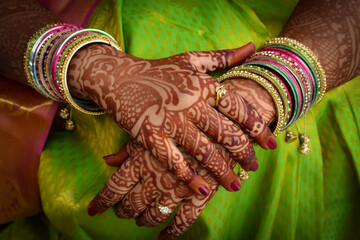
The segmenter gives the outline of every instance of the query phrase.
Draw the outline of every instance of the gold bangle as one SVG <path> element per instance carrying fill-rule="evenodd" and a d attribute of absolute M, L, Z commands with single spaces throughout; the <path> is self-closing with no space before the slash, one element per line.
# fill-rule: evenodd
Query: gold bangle
<path fill-rule="evenodd" d="M 75 102 L 68 88 L 67 81 L 67 72 L 69 64 L 71 60 L 74 55 L 78 50 L 86 45 L 93 43 L 104 43 L 116 48 L 121 52 L 121 48 L 115 41 L 104 35 L 93 33 L 91 34 L 83 35 L 79 37 L 70 43 L 66 48 L 62 54 L 59 61 L 57 68 L 59 69 L 58 72 L 59 73 L 57 77 L 58 81 L 59 88 L 65 99 L 71 105 L 76 109 L 83 113 L 91 115 L 100 115 L 105 113 L 105 111 L 90 111 L 85 109 Z"/>
<path fill-rule="evenodd" d="M 49 24 L 36 31 L 30 38 L 27 43 L 27 47 L 24 54 L 24 59 L 23 63 L 24 69 L 26 75 L 27 81 L 29 85 L 43 96 L 47 97 L 35 84 L 35 83 L 32 77 L 31 78 L 30 67 L 30 56 L 33 48 L 38 38 L 45 32 L 49 29 L 57 25 L 58 24 Z"/>
<path fill-rule="evenodd" d="M 277 123 L 275 128 L 273 132 L 274 136 L 277 136 L 278 134 L 283 128 L 285 124 L 284 107 L 281 99 L 278 92 L 268 80 L 256 74 L 243 70 L 238 70 L 234 69 L 236 70 L 231 70 L 218 78 L 218 82 L 221 82 L 225 80 L 230 78 L 241 77 L 250 79 L 259 84 L 267 90 L 271 96 L 274 101 L 276 107 L 277 113 Z"/>
<path fill-rule="evenodd" d="M 290 38 L 284 37 L 278 37 L 280 38 L 276 38 L 268 40 L 262 47 L 263 48 L 269 47 L 270 46 L 276 44 L 284 45 L 291 48 L 305 56 L 314 67 L 315 70 L 317 74 L 316 82 L 317 81 L 320 89 L 319 90 L 319 94 L 315 102 L 316 103 L 317 103 L 321 100 L 325 93 L 326 89 L 326 76 L 324 71 L 318 58 L 314 52 L 303 44 L 296 40 Z"/>

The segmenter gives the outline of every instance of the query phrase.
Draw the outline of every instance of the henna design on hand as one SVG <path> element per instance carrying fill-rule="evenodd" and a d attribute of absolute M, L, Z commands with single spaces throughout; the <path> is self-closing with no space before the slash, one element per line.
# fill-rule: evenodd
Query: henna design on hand
<path fill-rule="evenodd" d="M 231 120 L 221 117 L 221 113 L 214 110 L 215 90 L 217 83 L 204 72 L 230 66 L 242 60 L 253 51 L 253 45 L 247 45 L 244 49 L 201 52 L 190 52 L 158 60 L 145 60 L 118 51 L 104 44 L 95 44 L 84 48 L 77 53 L 71 63 L 68 75 L 70 88 L 73 94 L 83 98 L 92 99 L 108 112 L 121 127 L 155 156 L 162 164 L 166 166 L 181 180 L 191 185 L 197 175 L 185 160 L 179 150 L 178 145 L 182 146 L 207 168 L 228 191 L 238 190 L 231 187 L 231 183 L 234 179 L 239 182 L 239 178 L 227 165 L 210 139 L 214 138 L 215 142 L 225 143 L 224 138 L 228 141 L 241 138 L 242 142 L 236 140 L 226 145 L 227 149 L 234 154 L 234 158 L 241 163 L 246 170 L 250 169 L 252 162 L 256 161 L 254 152 L 241 128 L 245 129 L 253 136 L 261 140 L 260 145 L 267 149 L 266 140 L 271 134 L 266 124 L 256 112 L 238 95 L 231 93 L 220 100 L 220 106 L 226 101 L 229 108 L 219 107 L 220 112 L 228 116 Z M 211 122 L 212 128 L 207 127 L 200 122 Z M 221 124 L 226 122 L 229 128 L 222 128 Z M 192 185 L 197 193 L 199 185 Z M 254 126 L 259 126 L 259 130 L 254 130 Z M 198 183 L 205 185 L 203 180 Z M 230 120 L 238 122 L 239 126 Z M 233 113 L 229 114 L 230 108 Z M 239 112 L 235 114 L 234 109 Z"/>
<path fill-rule="evenodd" d="M 121 218 L 135 218 L 138 225 L 151 227 L 156 226 L 164 222 L 171 215 L 161 213 L 156 205 L 158 203 L 174 210 L 181 201 L 181 205 L 178 210 L 172 221 L 161 233 L 161 237 L 168 239 L 178 236 L 185 232 L 197 218 L 207 203 L 216 192 L 220 185 L 214 177 L 205 169 L 184 149 L 179 148 L 186 160 L 209 184 L 210 193 L 206 196 L 196 194 L 184 183 L 171 174 L 165 166 L 156 161 L 150 152 L 146 150 L 139 144 L 132 140 L 127 143 L 126 150 L 130 158 L 112 161 L 112 165 L 119 165 L 124 162 L 121 166 L 108 181 L 100 192 L 90 203 L 89 209 L 97 209 L 98 213 L 102 212 L 113 205 L 117 216 Z M 235 161 L 231 159 L 229 154 L 219 145 L 217 145 L 230 168 L 234 167 Z M 123 182 L 127 182 L 126 186 Z"/>
<path fill-rule="evenodd" d="M 360 74 L 360 14 L 359 16 L 360 0 L 335 1 L 323 0 L 314 1 L 310 0 L 302 0 L 298 4 L 289 20 L 280 35 L 296 39 L 312 49 L 318 57 L 325 71 L 327 79 L 327 91 L 340 85 Z"/>

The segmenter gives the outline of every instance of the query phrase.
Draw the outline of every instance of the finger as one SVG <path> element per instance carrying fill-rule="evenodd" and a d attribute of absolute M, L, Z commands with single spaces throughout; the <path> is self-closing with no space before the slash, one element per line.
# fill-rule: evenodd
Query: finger
<path fill-rule="evenodd" d="M 122 165 L 129 157 L 129 155 L 127 151 L 126 150 L 126 146 L 123 146 L 117 153 L 105 156 L 103 158 L 108 165 L 112 166 L 116 166 L 118 167 Z"/>
<path fill-rule="evenodd" d="M 254 150 L 247 136 L 236 124 L 220 113 L 213 108 L 208 106 L 206 103 L 200 103 L 195 105 L 194 105 L 188 113 L 188 115 L 192 122 L 215 141 L 227 149 L 231 154 L 234 159 L 241 164 L 243 168 L 247 171 L 252 169 L 251 167 L 253 163 L 256 159 Z"/>
<path fill-rule="evenodd" d="M 162 196 L 157 197 L 159 198 L 154 199 L 154 201 L 149 204 L 149 205 L 143 213 L 136 218 L 136 223 L 138 226 L 142 226 L 153 227 L 159 225 L 169 218 L 171 214 L 175 209 L 177 205 L 177 204 L 182 200 L 177 198 L 176 200 L 175 200 L 171 198 L 166 198 Z M 166 211 L 169 210 L 171 211 Z"/>
<path fill-rule="evenodd" d="M 154 185 L 155 180 L 152 177 L 144 179 L 140 182 L 127 194 L 125 196 L 114 208 L 116 215 L 121 218 L 127 218 L 127 219 L 136 217 L 142 212 L 146 209 L 146 208 L 156 197 L 158 193 L 156 188 Z"/>
<path fill-rule="evenodd" d="M 115 206 L 115 212 L 119 217 L 124 218 L 131 218 L 136 217 L 147 208 L 148 205 L 156 198 L 159 193 L 159 187 L 163 193 L 168 193 L 174 191 L 174 190 L 180 182 L 171 174 L 170 175 L 167 168 L 166 168 L 155 159 L 149 151 L 143 149 L 144 153 L 142 154 L 140 162 L 147 167 L 142 168 L 140 175 L 143 176 L 142 181 L 137 184 L 122 200 L 120 203 Z"/>
<path fill-rule="evenodd" d="M 257 111 L 245 99 L 238 95 L 230 89 L 227 89 L 225 95 L 220 98 L 218 108 L 219 111 L 234 121 L 240 124 L 244 131 L 248 134 L 255 139 L 255 140 L 262 148 L 267 149 L 275 149 L 277 146 L 274 136 L 268 126 Z"/>
<path fill-rule="evenodd" d="M 122 199 L 124 195 L 128 193 L 133 186 L 140 180 L 140 168 L 137 166 L 140 164 L 135 164 L 136 158 L 129 158 L 111 177 L 105 184 L 103 188 L 99 192 L 90 203 L 88 207 L 88 214 L 91 216 L 98 215 L 102 213 Z"/>
<path fill-rule="evenodd" d="M 238 65 L 249 56 L 254 53 L 255 49 L 255 45 L 251 42 L 241 47 L 236 49 L 223 50 L 211 51 L 196 51 L 184 53 L 184 55 L 194 70 L 205 73 L 208 72 L 220 70 L 230 67 Z"/>
<path fill-rule="evenodd" d="M 195 204 L 194 201 L 188 200 L 183 202 L 170 224 L 164 229 L 159 233 L 158 239 L 162 240 L 169 239 L 173 239 L 179 236 L 189 229 L 189 228 L 194 222 L 198 217 L 210 198 L 209 198 L 205 201 L 197 201 Z"/>
<path fill-rule="evenodd" d="M 238 191 L 241 185 L 238 177 L 229 166 L 225 160 L 217 149 L 214 143 L 210 141 L 208 137 L 200 131 L 191 123 L 189 123 L 185 131 L 180 136 L 179 142 L 183 148 L 199 161 L 201 165 L 205 167 L 219 182 L 223 187 L 229 191 Z"/>
<path fill-rule="evenodd" d="M 142 142 L 147 149 L 154 155 L 156 159 L 166 166 L 178 179 L 188 184 L 189 187 L 198 194 L 204 195 L 208 195 L 209 184 L 200 176 L 193 169 L 184 158 L 179 150 L 172 141 L 165 137 L 155 137 L 149 138 L 145 138 L 139 139 L 139 142 Z M 155 133 L 151 132 L 153 136 L 163 136 L 163 134 Z"/>

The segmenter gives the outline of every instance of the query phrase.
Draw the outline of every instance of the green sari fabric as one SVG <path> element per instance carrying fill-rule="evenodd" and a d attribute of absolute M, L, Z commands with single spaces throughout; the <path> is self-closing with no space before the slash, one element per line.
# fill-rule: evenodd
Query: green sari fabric
<path fill-rule="evenodd" d="M 306 113 L 306 133 L 311 136 L 309 155 L 298 153 L 299 140 L 286 144 L 284 132 L 277 137 L 278 147 L 275 151 L 266 151 L 256 146 L 256 152 L 259 162 L 259 170 L 250 174 L 250 178 L 237 193 L 230 193 L 221 188 L 209 203 L 189 231 L 179 238 L 184 239 L 340 239 L 360 237 L 358 225 L 360 221 L 360 189 L 359 184 L 360 162 L 359 134 L 360 118 L 360 77 L 327 93 L 324 99 Z M 129 139 L 108 116 L 89 117 L 75 111 L 74 118 L 77 129 L 73 132 L 52 131 L 40 159 L 39 182 L 43 207 L 46 216 L 39 216 L 11 224 L 0 234 L 0 239 L 21 239 L 25 236 L 33 236 L 36 229 L 43 228 L 37 239 L 121 239 L 154 239 L 165 225 L 154 228 L 137 227 L 134 220 L 117 219 L 112 209 L 99 216 L 91 217 L 87 216 L 87 205 L 116 169 L 105 164 L 101 157 L 117 151 Z M 191 50 L 208 50 L 238 47 L 252 41 L 258 48 L 266 40 L 277 35 L 296 4 L 296 1 L 280 1 L 276 3 L 268 1 L 223 1 L 217 0 L 195 1 L 186 0 L 120 1 L 102 1 L 90 20 L 89 26 L 101 29 L 113 35 L 128 53 L 144 58 L 160 58 Z M 305 121 L 304 117 L 289 129 L 297 134 L 304 131 Z M 37 228 L 31 227 L 35 221 Z"/>

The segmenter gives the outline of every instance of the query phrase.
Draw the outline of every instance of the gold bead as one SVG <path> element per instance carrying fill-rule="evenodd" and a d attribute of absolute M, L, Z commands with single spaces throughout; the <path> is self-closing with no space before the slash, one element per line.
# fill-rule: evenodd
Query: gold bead
<path fill-rule="evenodd" d="M 59 113 L 59 116 L 63 119 L 67 119 L 69 116 L 69 112 L 67 108 L 63 108 L 65 109 L 61 109 Z"/>
<path fill-rule="evenodd" d="M 297 138 L 297 137 L 293 132 L 289 131 L 288 132 L 287 130 L 286 135 L 285 141 L 288 143 L 290 143 L 296 140 Z"/>
<path fill-rule="evenodd" d="M 310 141 L 310 137 L 308 135 L 304 134 L 300 134 L 299 136 L 301 144 L 302 143 L 306 143 L 306 144 Z"/>
<path fill-rule="evenodd" d="M 308 144 L 307 143 L 303 143 L 300 145 L 299 152 L 306 155 L 310 153 L 310 148 Z"/>
<path fill-rule="evenodd" d="M 65 125 L 65 129 L 69 131 L 72 131 L 73 130 L 75 126 L 74 127 L 74 122 L 73 121 L 69 119 L 70 120 L 66 120 Z"/>
<path fill-rule="evenodd" d="M 309 154 L 310 150 L 310 148 L 308 144 L 309 140 L 310 142 L 310 137 L 308 135 L 304 134 L 300 134 L 300 136 L 299 136 L 301 144 L 300 145 L 299 152 L 303 154 Z"/>

